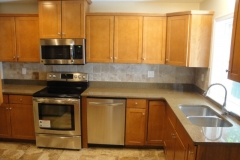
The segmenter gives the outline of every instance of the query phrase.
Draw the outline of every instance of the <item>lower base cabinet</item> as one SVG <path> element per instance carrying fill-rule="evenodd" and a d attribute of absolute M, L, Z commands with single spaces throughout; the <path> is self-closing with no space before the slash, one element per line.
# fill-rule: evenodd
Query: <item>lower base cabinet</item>
<path fill-rule="evenodd" d="M 34 124 L 33 119 L 33 117 L 32 96 L 14 95 L 3 95 L 3 99 L 4 101 L 2 105 L 0 107 L 0 138 L 25 139 L 23 140 L 35 140 Z"/>
<path fill-rule="evenodd" d="M 135 99 L 127 99 L 126 118 L 126 126 L 125 145 L 128 146 L 162 146 L 163 144 L 163 136 L 165 120 L 165 102 L 160 100 Z"/>

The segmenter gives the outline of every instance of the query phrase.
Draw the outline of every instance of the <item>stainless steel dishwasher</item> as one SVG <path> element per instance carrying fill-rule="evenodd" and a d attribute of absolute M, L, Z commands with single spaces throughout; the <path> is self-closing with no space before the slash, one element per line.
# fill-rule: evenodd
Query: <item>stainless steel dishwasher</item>
<path fill-rule="evenodd" d="M 124 145 L 125 123 L 125 106 L 126 100 L 124 99 L 109 99 L 91 98 L 87 98 L 87 123 L 88 143 L 91 144 L 95 144 L 116 145 Z"/>

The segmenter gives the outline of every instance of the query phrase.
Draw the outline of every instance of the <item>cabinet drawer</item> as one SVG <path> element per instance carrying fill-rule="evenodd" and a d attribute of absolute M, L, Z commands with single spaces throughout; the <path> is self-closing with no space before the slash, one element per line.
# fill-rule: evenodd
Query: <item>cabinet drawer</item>
<path fill-rule="evenodd" d="M 127 108 L 146 108 L 146 99 L 127 99 Z"/>
<path fill-rule="evenodd" d="M 32 96 L 28 96 L 18 95 L 9 95 L 9 102 L 11 103 L 26 104 L 32 104 Z"/>

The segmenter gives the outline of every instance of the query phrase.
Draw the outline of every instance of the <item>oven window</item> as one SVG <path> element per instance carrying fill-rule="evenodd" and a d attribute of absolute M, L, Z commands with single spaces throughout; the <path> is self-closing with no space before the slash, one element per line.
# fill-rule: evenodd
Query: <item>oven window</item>
<path fill-rule="evenodd" d="M 53 130 L 73 130 L 75 129 L 74 118 L 74 105 L 53 104 L 51 104 L 41 103 L 38 105 L 39 115 L 39 127 L 42 128 L 47 128 Z"/>
<path fill-rule="evenodd" d="M 63 46 L 41 46 L 42 59 L 70 59 L 70 46 L 66 46 L 62 45 Z"/>

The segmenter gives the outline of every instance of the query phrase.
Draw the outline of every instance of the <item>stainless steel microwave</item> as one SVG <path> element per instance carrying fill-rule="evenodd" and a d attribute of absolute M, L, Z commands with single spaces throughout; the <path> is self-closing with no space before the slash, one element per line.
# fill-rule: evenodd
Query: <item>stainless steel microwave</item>
<path fill-rule="evenodd" d="M 47 65 L 50 64 L 54 64 L 58 65 L 63 64 L 85 64 L 85 39 L 40 39 L 40 56 L 41 58 L 40 62 Z"/>

